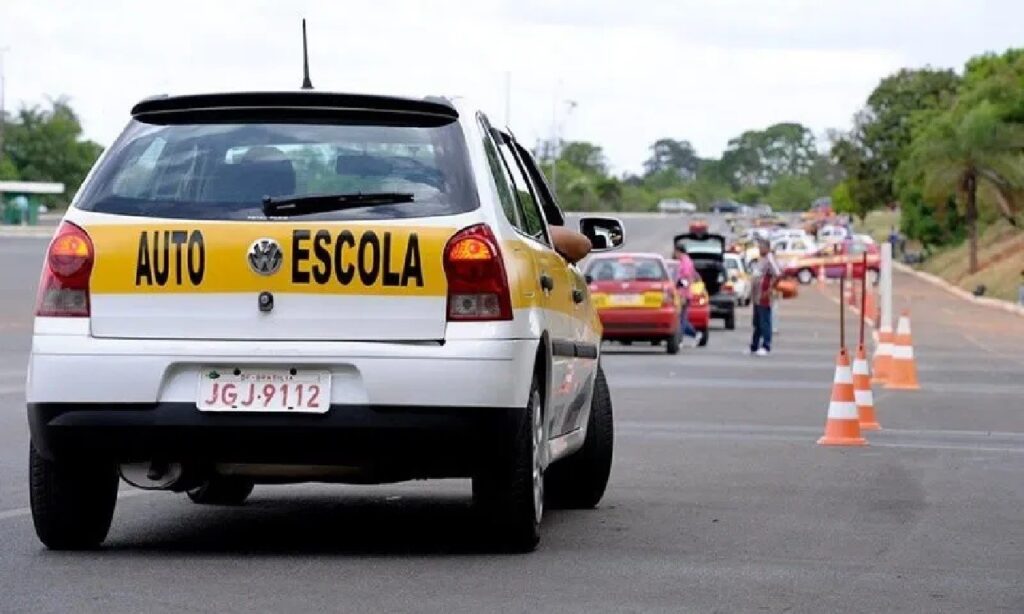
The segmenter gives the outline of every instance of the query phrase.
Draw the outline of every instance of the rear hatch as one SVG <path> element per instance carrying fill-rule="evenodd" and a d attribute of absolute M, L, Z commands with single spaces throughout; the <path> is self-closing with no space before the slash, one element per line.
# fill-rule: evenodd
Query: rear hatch
<path fill-rule="evenodd" d="M 386 98 L 288 93 L 162 99 L 137 106 L 131 123 L 93 174 L 68 218 L 88 231 L 97 254 L 90 283 L 91 333 L 98 337 L 188 339 L 289 340 L 443 340 L 446 326 L 447 284 L 442 262 L 445 243 L 459 228 L 479 220 L 465 143 L 453 109 L 441 103 Z"/>
<path fill-rule="evenodd" d="M 688 255 L 693 262 L 705 285 L 710 296 L 718 294 L 722 285 L 726 280 L 726 273 L 724 265 L 725 239 L 722 235 L 703 233 L 685 233 L 675 236 L 674 243 L 677 248 L 684 247 Z"/>

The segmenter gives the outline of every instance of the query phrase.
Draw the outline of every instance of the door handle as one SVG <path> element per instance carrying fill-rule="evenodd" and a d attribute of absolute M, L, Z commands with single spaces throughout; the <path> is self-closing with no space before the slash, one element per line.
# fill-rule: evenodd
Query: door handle
<path fill-rule="evenodd" d="M 554 288 L 554 279 L 549 275 L 543 272 L 540 276 L 540 285 L 543 291 L 548 292 L 552 291 Z"/>
<path fill-rule="evenodd" d="M 579 304 L 585 301 L 585 295 L 583 291 L 579 289 L 573 289 L 572 294 L 572 298 L 575 304 Z"/>

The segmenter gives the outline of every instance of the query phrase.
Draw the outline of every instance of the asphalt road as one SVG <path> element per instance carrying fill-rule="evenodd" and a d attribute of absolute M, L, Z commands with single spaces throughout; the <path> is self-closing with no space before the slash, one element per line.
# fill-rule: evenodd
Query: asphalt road
<path fill-rule="evenodd" d="M 371 611 L 1023 612 L 1024 593 L 1024 320 L 968 304 L 903 275 L 896 276 L 897 306 L 911 305 L 922 392 L 875 391 L 882 432 L 869 435 L 869 448 L 828 450 L 813 443 L 822 433 L 836 349 L 838 307 L 830 293 L 809 289 L 782 306 L 780 331 L 772 358 L 762 359 L 742 355 L 750 328 L 745 310 L 734 333 L 713 329 L 709 347 L 670 357 L 658 348 L 606 346 L 604 356 L 617 416 L 616 457 L 607 497 L 595 511 L 552 511 L 546 519 L 542 544 L 533 554 L 510 556 L 480 550 L 470 529 L 469 482 L 452 481 L 376 487 L 322 486 L 260 487 L 242 508 L 200 508 L 181 495 L 124 490 L 107 545 L 95 553 L 51 553 L 36 541 L 28 513 L 23 378 L 30 336 L 32 302 L 44 240 L 0 238 L 0 439 L 0 612 L 247 612 Z M 665 251 L 680 222 L 677 218 L 625 218 L 629 249 Z"/>

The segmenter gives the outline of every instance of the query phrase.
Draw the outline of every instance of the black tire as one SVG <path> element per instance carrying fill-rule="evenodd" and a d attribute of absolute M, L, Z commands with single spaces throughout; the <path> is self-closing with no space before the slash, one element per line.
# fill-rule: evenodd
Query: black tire
<path fill-rule="evenodd" d="M 232 476 L 217 476 L 206 481 L 200 486 L 187 491 L 188 497 L 195 503 L 209 505 L 224 505 L 235 506 L 243 504 L 254 489 L 254 484 L 250 479 Z"/>
<path fill-rule="evenodd" d="M 707 327 L 698 330 L 702 333 L 700 342 L 698 344 L 699 347 L 703 347 L 707 345 L 709 340 L 709 335 L 710 329 Z"/>
<path fill-rule="evenodd" d="M 545 486 L 543 460 L 546 453 L 546 440 L 539 380 L 535 374 L 527 406 L 522 412 L 513 412 L 499 433 L 481 468 L 472 480 L 473 500 L 489 532 L 489 536 L 500 548 L 513 552 L 528 552 L 533 550 L 539 542 L 541 520 L 543 515 Z"/>
<path fill-rule="evenodd" d="M 563 508 L 578 509 L 594 508 L 600 501 L 605 491 L 610 473 L 614 446 L 613 410 L 610 394 L 602 368 L 598 366 L 585 440 L 581 449 L 550 467 L 546 476 L 546 492 L 552 505 Z"/>
<path fill-rule="evenodd" d="M 725 327 L 728 330 L 735 330 L 735 314 L 733 313 L 726 317 L 724 321 Z"/>
<path fill-rule="evenodd" d="M 620 344 L 624 346 L 628 346 L 632 345 L 632 340 L 622 340 L 621 339 Z"/>
<path fill-rule="evenodd" d="M 30 446 L 29 459 L 30 505 L 37 536 L 46 547 L 53 550 L 76 550 L 97 548 L 108 535 L 117 498 L 118 478 L 116 466 L 78 461 L 51 461 L 40 456 L 34 447 Z"/>
<path fill-rule="evenodd" d="M 680 334 L 676 334 L 671 336 L 666 339 L 666 352 L 670 355 L 675 355 L 679 353 L 680 349 Z"/>

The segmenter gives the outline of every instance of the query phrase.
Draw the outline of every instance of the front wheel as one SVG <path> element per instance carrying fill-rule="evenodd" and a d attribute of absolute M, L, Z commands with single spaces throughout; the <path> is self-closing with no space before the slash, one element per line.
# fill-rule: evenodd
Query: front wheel
<path fill-rule="evenodd" d="M 803 268 L 798 272 L 797 277 L 798 281 L 803 285 L 808 285 L 812 282 L 814 278 L 814 274 L 811 270 L 807 268 Z"/>
<path fill-rule="evenodd" d="M 46 547 L 53 550 L 76 550 L 96 548 L 103 542 L 109 530 L 116 501 L 118 482 L 117 469 L 113 464 L 46 460 L 30 445 L 29 462 L 30 507 L 37 536 Z"/>
<path fill-rule="evenodd" d="M 584 444 L 578 451 L 551 466 L 546 476 L 548 500 L 554 505 L 565 508 L 586 509 L 595 507 L 604 495 L 610 473 L 614 443 L 613 409 L 610 394 L 602 368 L 598 366 Z"/>
<path fill-rule="evenodd" d="M 472 481 L 474 503 L 482 514 L 493 536 L 503 547 L 515 552 L 525 552 L 533 550 L 539 542 L 539 530 L 544 508 L 545 487 L 544 470 L 547 441 L 539 382 L 536 374 L 532 383 L 527 407 L 510 415 L 508 423 L 502 428 L 495 446 Z"/>

